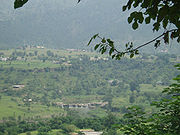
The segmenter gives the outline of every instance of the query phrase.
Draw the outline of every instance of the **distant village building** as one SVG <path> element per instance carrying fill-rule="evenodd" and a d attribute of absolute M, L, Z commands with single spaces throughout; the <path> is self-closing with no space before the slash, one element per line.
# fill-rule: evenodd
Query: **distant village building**
<path fill-rule="evenodd" d="M 108 80 L 108 83 L 113 84 L 111 83 L 115 80 Z"/>
<path fill-rule="evenodd" d="M 6 58 L 2 57 L 0 59 L 1 61 L 5 61 L 9 60 L 9 57 L 4 57 Z"/>
<path fill-rule="evenodd" d="M 158 85 L 162 85 L 164 83 L 160 80 L 155 83 Z"/>
<path fill-rule="evenodd" d="M 115 79 L 113 80 L 108 80 L 108 83 L 112 85 L 116 85 L 120 83 L 121 82 L 123 81 Z"/>
<path fill-rule="evenodd" d="M 53 64 L 61 64 L 63 62 L 59 61 L 55 61 L 54 59 Z"/>
<path fill-rule="evenodd" d="M 102 60 L 107 61 L 108 59 L 109 58 L 97 57 L 90 57 L 90 61 L 95 61 Z"/>
<path fill-rule="evenodd" d="M 103 58 L 104 61 L 110 60 L 107 58 Z"/>
<path fill-rule="evenodd" d="M 32 102 L 32 99 L 28 99 L 29 102 Z"/>
<path fill-rule="evenodd" d="M 54 103 L 54 104 L 62 108 L 89 108 L 90 109 L 98 107 L 103 107 L 109 103 L 107 102 L 97 102 L 89 103 L 81 104 L 83 103 L 71 104 L 64 104 L 61 102 L 58 102 Z"/>
<path fill-rule="evenodd" d="M 16 89 L 20 89 L 25 87 L 25 85 L 13 85 L 13 88 Z"/>
<path fill-rule="evenodd" d="M 101 57 L 96 57 L 98 58 L 94 57 L 90 57 L 90 61 L 97 61 L 101 59 Z"/>
<path fill-rule="evenodd" d="M 69 66 L 73 65 L 69 63 L 71 62 L 69 61 L 62 63 L 62 65 Z"/>
<path fill-rule="evenodd" d="M 27 102 L 32 102 L 32 99 L 23 99 L 24 102 L 29 101 Z"/>
<path fill-rule="evenodd" d="M 36 46 L 37 49 L 44 49 L 46 47 L 42 46 Z"/>
<path fill-rule="evenodd" d="M 22 57 L 17 57 L 16 61 L 17 60 L 22 60 Z"/>
<path fill-rule="evenodd" d="M 80 50 L 76 49 L 66 49 L 67 51 L 78 52 Z"/>
<path fill-rule="evenodd" d="M 84 133 L 86 135 L 102 135 L 104 133 L 102 132 L 94 132 L 96 131 L 92 132 L 85 131 L 81 133 Z"/>
<path fill-rule="evenodd" d="M 85 134 L 86 135 L 102 135 L 104 133 L 100 131 L 96 131 L 89 129 L 81 129 L 80 132 Z"/>

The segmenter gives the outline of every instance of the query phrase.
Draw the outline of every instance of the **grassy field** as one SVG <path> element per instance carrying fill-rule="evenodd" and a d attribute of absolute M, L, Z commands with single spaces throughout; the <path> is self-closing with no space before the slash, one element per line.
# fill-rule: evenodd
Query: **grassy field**
<path fill-rule="evenodd" d="M 51 51 L 54 55 L 57 55 L 57 57 L 65 58 L 69 58 L 69 57 L 73 58 L 77 58 L 80 56 L 86 55 L 90 56 L 103 57 L 107 57 L 107 55 L 102 55 L 95 52 L 91 52 L 77 51 L 59 50 L 53 49 L 43 49 L 31 48 L 29 49 L 24 49 L 26 50 L 19 49 L 1 50 L 0 49 L 0 53 L 2 53 L 5 55 L 2 57 L 10 57 L 13 53 L 14 52 L 19 52 L 23 53 L 25 52 L 26 54 L 23 59 L 15 61 L 0 61 L 0 67 L 3 68 L 8 68 L 12 67 L 18 69 L 32 69 L 36 68 L 40 69 L 45 68 L 56 68 L 61 66 L 64 64 L 56 64 L 51 60 L 46 60 L 44 63 L 43 61 L 38 59 L 38 56 L 47 57 L 47 51 Z M 34 55 L 33 56 L 29 56 L 30 53 Z M 34 53 L 37 52 L 37 54 L 35 57 Z"/>
<path fill-rule="evenodd" d="M 38 133 L 38 131 L 33 131 L 29 133 L 31 133 L 31 135 L 37 135 Z M 22 134 L 18 134 L 21 135 L 27 135 L 27 133 L 20 133 Z"/>
<path fill-rule="evenodd" d="M 39 68 L 37 69 L 48 68 L 46 67 L 51 68 L 56 68 L 61 66 L 57 64 L 53 64 L 53 63 L 49 61 L 43 62 L 39 60 L 35 60 L 30 62 L 20 61 L 12 61 L 4 62 L 0 61 L 0 66 L 4 68 L 8 68 L 11 67 L 18 69 L 30 69 Z"/>
<path fill-rule="evenodd" d="M 96 95 L 83 95 L 77 96 L 78 95 L 71 97 L 73 96 L 67 96 L 62 99 L 64 103 L 70 104 L 69 103 L 71 104 L 72 103 L 88 103 L 94 101 L 95 102 L 99 102 L 102 98 L 102 96 Z"/>
<path fill-rule="evenodd" d="M 47 118 L 52 116 L 50 115 L 63 115 L 64 111 L 62 109 L 55 107 L 48 107 L 44 105 L 38 104 L 31 104 L 30 107 L 29 107 L 22 105 L 20 99 L 16 98 L 14 98 L 6 96 L 2 96 L 0 102 L 0 119 L 3 119 L 3 117 L 8 117 L 13 116 L 11 117 L 16 117 L 16 118 L 21 115 L 22 116 L 25 118 L 32 117 L 40 116 L 42 118 Z"/>
<path fill-rule="evenodd" d="M 52 106 L 48 107 L 44 105 L 38 104 L 40 103 L 34 103 L 30 105 L 30 107 L 25 106 L 23 102 L 22 103 L 22 98 L 13 97 L 7 96 L 3 96 L 2 94 L 0 102 L 0 119 L 3 119 L 3 117 L 7 117 L 12 116 L 17 118 L 17 117 L 21 115 L 22 116 L 25 118 L 32 117 L 41 116 L 41 118 L 47 118 L 52 116 L 50 115 L 63 115 L 64 111 L 60 108 L 54 107 Z M 145 106 L 149 105 L 149 102 L 145 102 L 147 101 L 143 99 L 145 98 L 141 96 L 140 97 L 141 93 L 147 92 L 150 96 L 158 96 L 161 92 L 163 90 L 164 86 L 157 85 L 156 87 L 151 86 L 153 85 L 147 84 L 141 84 L 141 92 L 139 93 L 134 93 L 135 95 L 139 94 L 136 98 L 136 104 L 141 103 L 141 105 Z M 97 102 L 101 100 L 102 98 L 101 96 L 95 95 L 89 95 L 85 96 L 81 95 L 82 96 L 64 96 L 61 101 L 61 102 L 68 103 L 84 103 L 93 102 L 91 101 Z M 118 97 L 114 97 L 112 101 L 112 106 L 114 107 L 121 108 L 121 110 L 123 106 L 129 106 L 132 104 L 129 104 L 129 96 L 127 95 L 121 95 Z M 81 114 L 84 115 L 84 116 L 88 114 L 93 116 L 94 115 L 101 117 L 105 116 L 106 114 L 105 110 L 98 108 L 97 109 L 86 111 L 88 112 L 83 112 L 87 114 Z M 142 100 L 144 100 L 144 104 L 142 104 Z"/>
<path fill-rule="evenodd" d="M 96 56 L 103 57 L 107 57 L 107 55 L 102 55 L 99 53 L 94 52 L 90 52 L 79 50 L 73 50 L 75 51 L 71 50 L 73 51 L 69 50 L 67 50 L 61 49 L 63 50 L 55 49 L 50 49 L 46 48 L 42 49 L 32 48 L 26 48 L 25 50 L 19 49 L 14 49 L 4 50 L 0 50 L 0 53 L 4 53 L 5 56 L 9 56 L 15 51 L 20 52 L 24 52 L 24 50 L 27 54 L 32 53 L 34 53 L 36 50 L 38 53 L 38 55 L 46 54 L 46 52 L 50 50 L 51 51 L 56 55 L 56 54 L 62 57 L 67 57 L 71 56 L 72 57 L 76 57 L 81 55 Z"/>
<path fill-rule="evenodd" d="M 122 109 L 123 109 L 123 107 L 127 108 L 127 107 L 132 105 L 135 104 L 143 106 L 148 110 L 151 111 L 152 107 L 150 107 L 150 103 L 149 100 L 148 100 L 143 96 L 141 95 L 145 93 L 147 94 L 151 97 L 155 97 L 154 98 L 158 97 L 161 94 L 162 90 L 167 86 L 158 85 L 155 87 L 154 87 L 150 84 L 141 84 L 140 86 L 140 90 L 139 94 L 138 92 L 133 92 L 133 93 L 129 91 L 128 94 L 129 92 L 128 96 L 127 94 L 125 95 L 121 95 L 118 97 L 114 97 L 113 99 L 112 106 L 115 107 Z M 129 103 L 130 94 L 131 95 L 133 95 L 135 98 L 136 99 L 134 103 L 133 104 Z"/>

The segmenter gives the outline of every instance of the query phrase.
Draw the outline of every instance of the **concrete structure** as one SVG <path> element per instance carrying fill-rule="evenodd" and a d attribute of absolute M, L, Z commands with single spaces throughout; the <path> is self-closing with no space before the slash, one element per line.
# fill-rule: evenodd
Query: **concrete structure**
<path fill-rule="evenodd" d="M 92 108 L 99 107 L 103 107 L 109 103 L 107 102 L 96 102 L 92 103 L 80 104 L 82 103 L 76 104 L 64 104 L 61 102 L 57 102 L 53 104 L 57 104 L 55 105 L 60 106 L 62 108 Z"/>
<path fill-rule="evenodd" d="M 25 85 L 13 85 L 13 88 L 16 89 L 20 89 L 25 87 Z"/>
<path fill-rule="evenodd" d="M 90 131 L 82 131 L 82 133 L 84 133 L 86 135 L 100 135 L 104 132 L 100 132 Z"/>

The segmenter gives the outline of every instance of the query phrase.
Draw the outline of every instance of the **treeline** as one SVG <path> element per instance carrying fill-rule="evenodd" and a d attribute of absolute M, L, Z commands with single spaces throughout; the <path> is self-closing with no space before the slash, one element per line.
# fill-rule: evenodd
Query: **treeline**
<path fill-rule="evenodd" d="M 65 135 L 71 132 L 77 132 L 77 129 L 93 129 L 96 131 L 103 131 L 103 130 L 112 128 L 113 124 L 122 124 L 122 120 L 110 113 L 105 117 L 99 118 L 101 117 L 93 117 L 81 118 L 79 115 L 77 118 L 77 114 L 74 114 L 77 112 L 72 113 L 72 111 L 66 116 L 53 117 L 50 119 L 45 120 L 39 119 L 40 120 L 36 119 L 27 120 L 29 119 L 24 120 L 8 119 L 4 120 L 3 123 L 0 123 L 0 135 L 16 135 L 20 133 L 27 133 L 27 135 L 28 135 L 33 131 L 38 131 L 38 135 L 48 135 L 48 132 L 49 134 L 51 130 L 56 129 L 61 129 L 63 134 L 64 135 Z"/>

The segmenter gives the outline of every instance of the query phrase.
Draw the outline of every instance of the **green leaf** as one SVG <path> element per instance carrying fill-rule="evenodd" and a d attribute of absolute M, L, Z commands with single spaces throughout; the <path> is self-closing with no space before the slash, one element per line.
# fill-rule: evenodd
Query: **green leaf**
<path fill-rule="evenodd" d="M 168 24 L 168 18 L 166 16 L 163 21 L 163 27 L 165 30 Z"/>
<path fill-rule="evenodd" d="M 94 39 L 100 34 L 96 34 L 93 36 L 93 40 Z"/>
<path fill-rule="evenodd" d="M 137 17 L 139 21 L 138 22 L 142 24 L 144 20 L 144 18 L 142 12 L 140 12 L 136 15 L 139 15 Z"/>
<path fill-rule="evenodd" d="M 166 15 L 167 15 L 168 11 L 168 9 L 169 7 L 165 5 L 164 7 L 163 5 L 163 7 L 159 9 L 157 20 L 159 22 L 161 22 Z"/>
<path fill-rule="evenodd" d="M 154 28 L 153 27 L 153 31 L 158 31 L 160 27 L 160 23 L 157 22 L 153 24 Z"/>
<path fill-rule="evenodd" d="M 14 9 L 22 7 L 24 4 L 28 2 L 28 0 L 15 0 L 14 5 Z"/>
<path fill-rule="evenodd" d="M 138 7 L 138 6 L 140 2 L 141 1 L 136 0 L 134 4 L 133 5 L 134 8 Z"/>
<path fill-rule="evenodd" d="M 137 50 L 135 50 L 135 54 L 139 54 L 139 51 Z"/>
<path fill-rule="evenodd" d="M 156 43 L 154 45 L 155 49 L 159 47 L 160 45 L 160 40 L 156 40 Z"/>
<path fill-rule="evenodd" d="M 94 48 L 95 51 L 100 45 L 101 44 L 97 44 Z"/>
<path fill-rule="evenodd" d="M 151 19 L 150 16 L 148 17 L 146 17 L 145 22 L 147 24 L 149 24 Z"/>
<path fill-rule="evenodd" d="M 133 1 L 130 0 L 128 3 L 128 10 L 132 9 L 131 8 L 131 5 Z"/>
<path fill-rule="evenodd" d="M 127 49 L 128 46 L 130 44 L 128 43 L 125 45 Z"/>
<path fill-rule="evenodd" d="M 116 60 L 120 60 L 122 56 L 121 54 L 117 54 L 116 56 Z"/>
<path fill-rule="evenodd" d="M 114 51 L 114 48 L 111 48 L 109 52 L 110 57 L 111 55 Z"/>
<path fill-rule="evenodd" d="M 164 42 L 165 44 L 169 44 L 169 32 L 166 32 L 163 38 L 164 38 Z"/>
<path fill-rule="evenodd" d="M 94 39 L 100 34 L 95 34 L 89 41 L 87 46 L 89 46 L 93 39 Z"/>
<path fill-rule="evenodd" d="M 111 39 L 107 39 L 107 43 L 108 42 L 110 47 L 114 48 L 114 43 Z"/>
<path fill-rule="evenodd" d="M 107 39 L 107 42 L 110 44 L 114 43 L 111 39 Z"/>
<path fill-rule="evenodd" d="M 134 13 L 133 11 L 130 15 L 130 17 L 135 18 L 136 18 L 137 12 L 136 10 Z"/>
<path fill-rule="evenodd" d="M 125 11 L 127 7 L 128 6 L 123 6 L 122 10 Z"/>
<path fill-rule="evenodd" d="M 133 58 L 134 57 L 134 53 L 131 53 L 130 56 L 130 58 Z"/>
<path fill-rule="evenodd" d="M 104 43 L 106 43 L 106 39 L 104 37 L 101 42 Z"/>
<path fill-rule="evenodd" d="M 132 27 L 135 31 L 138 27 L 138 25 L 137 21 L 135 21 L 132 26 Z"/>
<path fill-rule="evenodd" d="M 89 46 L 93 39 L 94 38 L 91 38 L 88 43 L 88 47 Z"/>
<path fill-rule="evenodd" d="M 128 23 L 130 24 L 132 21 L 134 19 L 130 16 L 129 18 L 128 16 Z"/>
<path fill-rule="evenodd" d="M 115 53 L 113 56 L 112 54 L 112 58 L 113 60 L 116 55 Z"/>
<path fill-rule="evenodd" d="M 102 54 L 104 54 L 106 52 L 107 48 L 105 47 L 103 47 L 101 53 Z"/>

